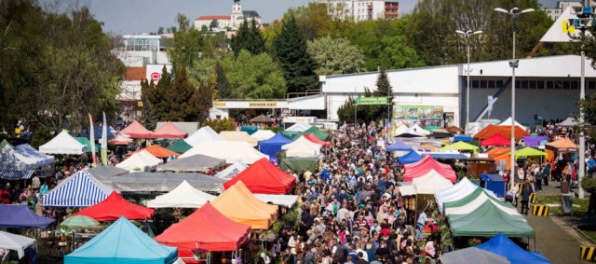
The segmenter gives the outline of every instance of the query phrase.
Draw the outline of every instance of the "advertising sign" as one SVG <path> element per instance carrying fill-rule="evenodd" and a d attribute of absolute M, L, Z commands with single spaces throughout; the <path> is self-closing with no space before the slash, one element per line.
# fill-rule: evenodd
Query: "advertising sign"
<path fill-rule="evenodd" d="M 393 117 L 396 119 L 407 119 L 430 120 L 443 120 L 443 106 L 435 106 L 413 105 L 396 105 L 392 108 L 394 109 L 394 113 Z"/>
<path fill-rule="evenodd" d="M 388 104 L 388 100 L 387 97 L 359 97 L 357 98 L 356 99 L 356 105 L 386 105 Z"/>

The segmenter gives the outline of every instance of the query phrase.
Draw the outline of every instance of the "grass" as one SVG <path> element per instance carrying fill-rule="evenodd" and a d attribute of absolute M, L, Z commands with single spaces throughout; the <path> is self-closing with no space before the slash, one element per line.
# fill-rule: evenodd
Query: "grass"
<path fill-rule="evenodd" d="M 596 231 L 592 230 L 580 229 L 581 231 L 582 232 L 587 236 L 594 242 L 596 241 Z"/>
<path fill-rule="evenodd" d="M 574 196 L 573 203 L 574 207 L 573 208 L 573 215 L 583 216 L 588 212 L 589 199 L 580 199 Z M 536 200 L 537 204 L 561 204 L 561 195 L 557 196 L 537 196 Z M 549 211 L 549 215 L 562 215 L 560 207 L 551 207 Z M 576 206 L 579 205 L 579 207 Z"/>

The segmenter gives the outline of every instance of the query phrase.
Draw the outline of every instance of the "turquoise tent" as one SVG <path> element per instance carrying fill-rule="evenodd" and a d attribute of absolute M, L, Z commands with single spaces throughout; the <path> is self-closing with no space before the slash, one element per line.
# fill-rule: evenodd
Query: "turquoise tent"
<path fill-rule="evenodd" d="M 90 264 L 101 263 L 134 263 L 167 264 L 174 263 L 177 259 L 178 250 L 174 247 L 170 247 L 162 245 L 155 241 L 125 218 L 121 217 L 106 229 L 89 241 L 71 253 L 64 257 L 64 263 L 86 263 Z"/>

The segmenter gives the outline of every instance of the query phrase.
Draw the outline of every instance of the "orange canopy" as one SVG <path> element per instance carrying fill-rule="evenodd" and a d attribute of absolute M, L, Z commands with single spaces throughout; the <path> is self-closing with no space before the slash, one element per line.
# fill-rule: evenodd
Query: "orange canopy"
<path fill-rule="evenodd" d="M 547 143 L 546 146 L 556 149 L 556 150 L 562 152 L 575 151 L 579 147 L 578 146 L 570 140 L 565 138 L 559 138 L 559 139 L 550 143 Z"/>
<path fill-rule="evenodd" d="M 495 157 L 497 157 L 507 153 L 510 153 L 511 149 L 509 148 L 501 147 L 499 148 L 493 148 L 486 152 L 490 158 L 495 159 Z"/>
<path fill-rule="evenodd" d="M 131 155 L 135 153 L 139 152 L 143 150 L 146 150 L 151 154 L 156 157 L 161 158 L 167 158 L 171 156 L 179 157 L 178 156 L 182 155 L 178 153 L 167 149 L 162 147 L 159 145 L 152 145 L 148 147 L 143 149 L 142 149 L 129 153 Z"/>
<path fill-rule="evenodd" d="M 495 134 L 498 133 L 504 137 L 504 138 L 509 139 L 511 138 L 511 126 L 496 126 L 491 124 L 486 127 L 475 135 L 474 134 L 474 138 L 482 140 L 487 139 L 491 137 Z M 515 139 L 518 140 L 522 139 L 525 136 L 529 136 L 529 134 L 520 127 L 519 126 L 515 126 Z"/>
<path fill-rule="evenodd" d="M 188 133 L 182 130 L 177 127 L 171 122 L 168 121 L 168 122 L 156 130 L 153 135 L 156 138 L 185 138 L 188 134 Z"/>
<path fill-rule="evenodd" d="M 267 230 L 276 219 L 278 207 L 277 205 L 268 204 L 256 198 L 241 181 L 239 181 L 229 188 L 215 199 L 211 203 L 217 210 L 230 219 L 235 222 L 251 226 L 252 229 Z"/>

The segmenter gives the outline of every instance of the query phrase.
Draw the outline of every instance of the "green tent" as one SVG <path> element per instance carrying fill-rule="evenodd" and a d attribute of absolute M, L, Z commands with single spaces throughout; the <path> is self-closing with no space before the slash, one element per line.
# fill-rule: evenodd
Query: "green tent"
<path fill-rule="evenodd" d="M 304 132 L 296 131 L 281 131 L 280 133 L 285 137 L 291 140 L 295 140 L 299 138 L 303 135 L 304 135 Z"/>
<path fill-rule="evenodd" d="M 288 170 L 302 172 L 302 171 L 307 169 L 307 168 L 313 171 L 317 168 L 318 168 L 319 158 L 317 157 L 287 157 L 283 159 L 279 162 L 279 166 L 282 170 L 286 171 Z"/>
<path fill-rule="evenodd" d="M 165 149 L 167 149 L 173 151 L 177 153 L 182 154 L 192 148 L 185 140 L 181 139 L 180 139 L 178 140 L 177 140 L 170 146 Z"/>
<path fill-rule="evenodd" d="M 440 128 L 442 127 L 434 126 L 426 126 L 425 129 L 426 130 L 432 131 L 436 129 Z"/>
<path fill-rule="evenodd" d="M 258 131 L 258 127 L 254 126 L 242 126 L 241 129 L 241 131 L 247 132 L 250 136 L 251 135 Z"/>
<path fill-rule="evenodd" d="M 548 154 L 545 152 L 535 149 L 531 147 L 525 147 L 525 148 L 518 150 L 515 151 L 515 158 L 517 159 L 520 157 L 537 156 L 541 156 L 548 157 Z"/>
<path fill-rule="evenodd" d="M 4 148 L 6 146 L 10 146 L 8 147 L 13 148 L 13 146 L 5 139 L 1 142 L 0 143 L 0 148 Z"/>
<path fill-rule="evenodd" d="M 310 135 L 308 134 L 313 134 L 319 139 L 322 141 L 326 141 L 329 137 L 329 134 L 321 130 L 317 127 L 315 126 L 311 126 L 310 128 L 305 131 L 304 130 L 304 134 Z"/>
<path fill-rule="evenodd" d="M 483 188 L 479 187 L 478 188 L 468 195 L 458 200 L 449 202 L 444 202 L 443 207 L 445 212 L 448 208 L 455 208 L 464 206 L 468 204 L 477 199 L 484 193 L 488 198 L 503 206 L 510 208 L 515 208 L 509 203 L 508 203 L 501 201 L 497 198 L 487 193 L 486 192 Z"/>
<path fill-rule="evenodd" d="M 75 137 L 76 140 L 80 143 L 86 146 L 87 148 L 87 152 L 92 152 L 91 146 L 91 142 L 85 137 Z M 95 144 L 95 152 L 100 152 L 100 148 L 99 144 Z"/>
<path fill-rule="evenodd" d="M 535 237 L 535 231 L 528 223 L 526 219 L 521 215 L 510 215 L 502 211 L 490 201 L 486 200 L 482 205 L 472 212 L 468 214 L 454 215 L 450 215 L 447 217 L 453 237 L 491 237 L 501 233 L 508 237 Z"/>
<path fill-rule="evenodd" d="M 458 150 L 471 151 L 476 152 L 479 148 L 479 147 L 462 141 L 458 141 L 458 142 L 443 147 L 444 151 L 446 149 L 454 149 Z"/>

